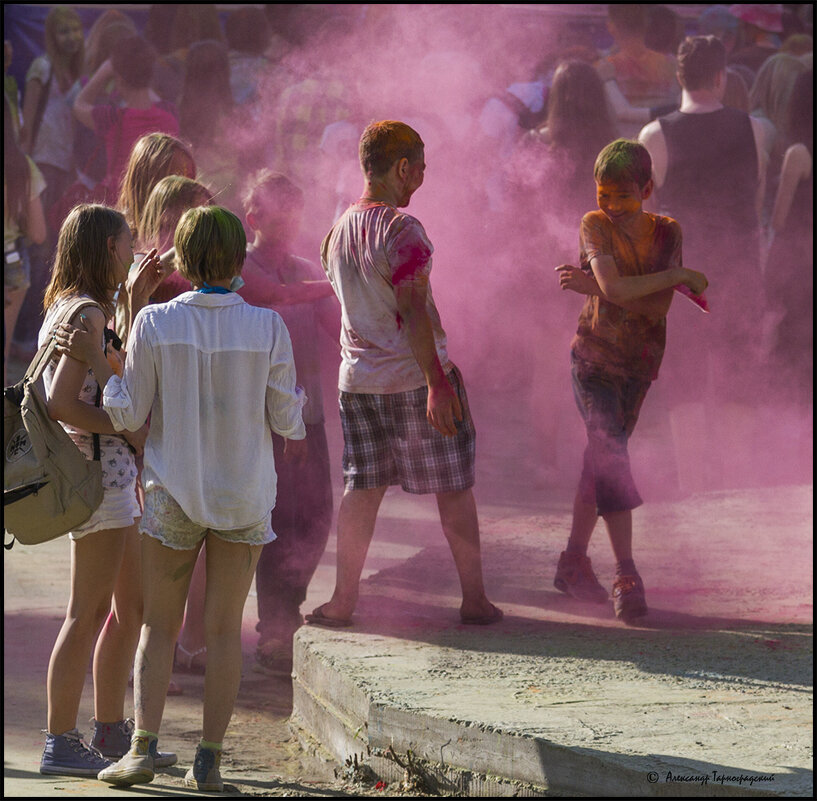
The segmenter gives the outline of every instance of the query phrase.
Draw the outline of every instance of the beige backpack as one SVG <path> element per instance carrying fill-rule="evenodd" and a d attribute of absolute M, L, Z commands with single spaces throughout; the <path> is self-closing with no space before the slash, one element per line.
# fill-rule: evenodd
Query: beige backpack
<path fill-rule="evenodd" d="M 94 434 L 94 460 L 87 460 L 60 424 L 49 417 L 43 392 L 39 385 L 43 372 L 55 353 L 55 341 L 51 339 L 39 349 L 20 383 L 4 388 L 4 528 L 22 543 L 27 545 L 45 542 L 63 535 L 87 521 L 102 502 L 103 493 L 101 464 L 99 458 L 99 437 Z M 81 308 L 99 305 L 87 299 L 79 299 L 67 305 L 54 324 L 69 322 Z"/>

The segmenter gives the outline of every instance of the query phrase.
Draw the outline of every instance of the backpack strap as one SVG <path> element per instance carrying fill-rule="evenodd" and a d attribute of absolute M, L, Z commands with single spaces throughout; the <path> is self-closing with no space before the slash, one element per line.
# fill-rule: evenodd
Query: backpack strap
<path fill-rule="evenodd" d="M 57 345 L 53 338 L 49 338 L 45 344 L 40 348 L 30 364 L 22 382 L 34 384 L 40 379 L 45 368 L 53 357 Z M 100 305 L 95 301 L 84 299 L 76 299 L 67 305 L 54 322 L 54 326 L 64 323 L 69 323 L 76 313 L 84 308 L 92 306 L 102 309 Z M 93 433 L 93 457 L 94 461 L 100 461 L 101 455 L 99 434 Z M 103 390 L 98 386 L 95 404 L 99 408 Z"/>

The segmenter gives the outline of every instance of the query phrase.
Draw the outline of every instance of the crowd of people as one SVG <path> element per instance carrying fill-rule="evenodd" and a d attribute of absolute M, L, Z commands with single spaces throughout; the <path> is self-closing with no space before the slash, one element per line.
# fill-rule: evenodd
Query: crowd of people
<path fill-rule="evenodd" d="M 154 5 L 141 32 L 129 13 L 109 7 L 86 32 L 75 9 L 55 6 L 44 23 L 44 53 L 31 62 L 22 88 L 7 74 L 14 50 L 5 42 L 4 143 L 4 359 L 26 361 L 53 336 L 63 357 L 44 376 L 50 410 L 90 459 L 99 434 L 105 499 L 88 521 L 72 533 L 71 599 L 48 666 L 48 730 L 40 769 L 45 774 L 97 776 L 114 784 L 144 783 L 177 757 L 156 747 L 173 670 L 205 674 L 203 734 L 185 781 L 190 788 L 219 792 L 222 743 L 239 687 L 241 613 L 254 578 L 258 597 L 258 666 L 288 673 L 306 592 L 330 535 L 333 501 L 322 391 L 322 337 L 339 349 L 344 490 L 338 513 L 338 579 L 333 597 L 305 617 L 315 626 L 351 626 L 361 572 L 386 487 L 434 495 L 463 589 L 462 623 L 487 626 L 503 619 L 483 588 L 474 484 L 474 432 L 462 372 L 454 363 L 430 287 L 432 239 L 417 218 L 401 211 L 430 174 L 443 177 L 419 208 L 454 269 L 453 283 L 492 305 L 482 318 L 470 301 L 467 322 L 450 325 L 471 333 L 488 381 L 530 374 L 530 415 L 560 426 L 559 403 L 538 415 L 577 323 L 569 306 L 546 306 L 540 288 L 543 265 L 560 266 L 552 284 L 586 296 L 570 351 L 573 389 L 588 435 L 570 537 L 556 569 L 555 587 L 583 601 L 609 601 L 586 556 L 595 523 L 603 517 L 616 558 L 614 611 L 627 622 L 647 614 L 645 590 L 632 555 L 632 510 L 642 502 L 630 471 L 626 445 L 667 348 L 662 376 L 672 389 L 658 397 L 670 421 L 679 491 L 692 492 L 743 482 L 758 428 L 757 398 L 809 420 L 812 406 L 813 94 L 811 20 L 799 5 L 708 6 L 697 20 L 684 20 L 665 5 L 610 4 L 606 49 L 584 28 L 563 22 L 526 76 L 504 70 L 492 79 L 463 45 L 413 52 L 397 33 L 407 7 L 361 6 L 362 18 L 321 17 L 315 6 Z M 86 663 L 94 655 L 94 733 L 89 747 L 76 728 Z M 396 59 L 416 59 L 399 81 L 370 61 L 388 42 Z M 65 303 L 79 295 L 97 302 L 66 326 L 52 325 Z M 517 312 L 515 337 L 499 330 L 492 310 L 506 298 Z M 693 298 L 676 305 L 666 338 L 666 318 L 675 289 Z M 135 716 L 124 706 L 133 671 Z"/>

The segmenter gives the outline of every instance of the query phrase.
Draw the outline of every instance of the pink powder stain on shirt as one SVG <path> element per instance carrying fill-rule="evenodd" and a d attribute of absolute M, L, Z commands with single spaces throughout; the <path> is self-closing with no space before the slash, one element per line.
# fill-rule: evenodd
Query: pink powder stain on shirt
<path fill-rule="evenodd" d="M 412 278 L 418 273 L 422 271 L 427 263 L 430 256 L 428 249 L 416 243 L 411 243 L 405 249 L 398 252 L 398 257 L 399 264 L 393 272 L 392 281 L 395 286 L 407 279 Z"/>

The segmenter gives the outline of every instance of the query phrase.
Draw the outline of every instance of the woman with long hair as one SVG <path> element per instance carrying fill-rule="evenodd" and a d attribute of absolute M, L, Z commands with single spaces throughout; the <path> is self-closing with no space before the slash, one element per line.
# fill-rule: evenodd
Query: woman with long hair
<path fill-rule="evenodd" d="M 604 85 L 592 65 L 582 60 L 570 60 L 561 63 L 555 71 L 547 102 L 547 117 L 544 125 L 536 134 L 544 146 L 541 152 L 540 176 L 542 189 L 548 192 L 547 208 L 576 226 L 585 212 L 594 208 L 596 200 L 592 186 L 588 189 L 585 175 L 591 174 L 597 154 L 618 135 L 616 125 L 606 97 Z"/>
<path fill-rule="evenodd" d="M 93 776 L 110 764 L 106 756 L 117 758 L 127 751 L 133 724 L 124 711 L 126 690 L 141 623 L 142 610 L 137 523 L 141 515 L 137 499 L 135 454 L 143 448 L 147 430 L 119 433 L 99 405 L 100 386 L 88 363 L 63 355 L 45 369 L 44 382 L 49 416 L 58 419 L 86 458 L 93 458 L 98 448 L 104 492 L 102 504 L 85 523 L 71 532 L 71 594 L 66 615 L 51 654 L 47 679 L 48 725 L 40 770 L 43 774 Z M 51 278 L 44 297 L 45 320 L 39 335 L 40 346 L 55 336 L 54 325 L 67 304 L 81 297 L 97 304 L 76 313 L 72 323 L 90 332 L 94 351 L 115 360 L 114 341 L 105 331 L 114 309 L 114 293 L 127 278 L 133 256 L 131 232 L 122 213 L 101 205 L 79 205 L 70 212 L 60 230 Z M 142 262 L 129 286 L 132 308 L 140 308 L 164 273 L 154 250 Z M 89 658 L 93 652 L 94 733 L 91 747 L 87 746 L 77 730 L 77 717 Z M 164 766 L 175 762 L 175 754 L 156 755 Z"/>
<path fill-rule="evenodd" d="M 144 208 L 150 194 L 156 184 L 163 178 L 169 175 L 180 175 L 191 179 L 195 178 L 197 167 L 190 148 L 178 138 L 162 133 L 151 133 L 139 139 L 132 148 L 122 181 L 118 199 L 117 206 L 125 216 L 132 230 L 137 233 L 141 227 Z"/>
<path fill-rule="evenodd" d="M 45 23 L 45 53 L 34 59 L 26 74 L 23 96 L 23 122 L 19 139 L 22 149 L 32 158 L 44 177 L 45 187 L 41 197 L 45 215 L 63 196 L 76 177 L 74 152 L 75 130 L 71 107 L 80 90 L 80 81 L 84 66 L 84 32 L 78 13 L 69 7 L 57 6 L 48 13 Z M 23 357 L 30 358 L 35 350 L 37 331 L 41 322 L 40 307 L 43 291 L 48 280 L 48 268 L 56 237 L 56 230 L 48 230 L 46 240 L 39 246 L 31 248 L 31 288 L 21 310 L 15 341 Z"/>

